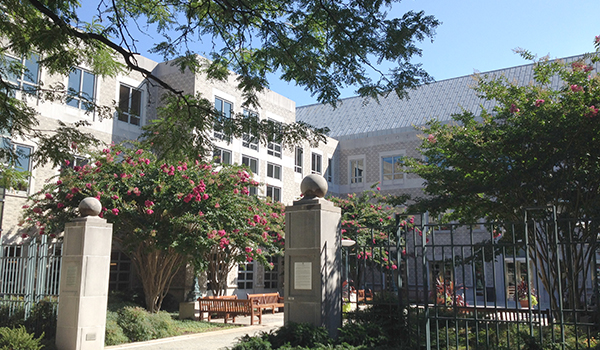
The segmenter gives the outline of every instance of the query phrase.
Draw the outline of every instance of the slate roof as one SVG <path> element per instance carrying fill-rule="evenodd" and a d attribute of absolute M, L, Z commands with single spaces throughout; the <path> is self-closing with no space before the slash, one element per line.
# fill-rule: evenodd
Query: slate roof
<path fill-rule="evenodd" d="M 474 77 L 470 75 L 440 81 L 418 87 L 408 93 L 409 98 L 401 100 L 393 93 L 386 98 L 380 98 L 379 103 L 375 100 L 356 97 L 342 99 L 336 110 L 329 105 L 315 104 L 296 108 L 296 120 L 305 122 L 316 127 L 329 127 L 331 132 L 327 135 L 339 140 L 378 136 L 397 132 L 420 125 L 424 125 L 428 120 L 435 119 L 442 121 L 451 121 L 451 115 L 462 112 L 462 108 L 480 114 L 482 104 L 486 109 L 493 107 L 492 102 L 481 100 L 472 88 L 477 84 Z M 493 76 L 504 75 L 510 82 L 514 81 L 521 85 L 530 83 L 533 79 L 533 63 L 504 69 L 480 73 L 483 76 Z M 571 62 L 584 57 L 580 55 L 561 59 L 567 62 Z M 559 79 L 553 79 L 553 86 L 558 87 Z M 598 73 L 598 64 L 596 69 Z"/>

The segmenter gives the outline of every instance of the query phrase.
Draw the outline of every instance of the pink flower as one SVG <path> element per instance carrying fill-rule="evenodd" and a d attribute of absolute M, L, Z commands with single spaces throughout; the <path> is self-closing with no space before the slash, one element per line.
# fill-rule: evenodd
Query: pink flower
<path fill-rule="evenodd" d="M 583 91 L 583 87 L 579 86 L 575 84 L 574 84 L 570 86 L 570 89 L 574 92 L 578 92 Z"/>
<path fill-rule="evenodd" d="M 233 191 L 234 194 L 238 194 L 239 192 L 239 191 L 236 187 Z"/>
<path fill-rule="evenodd" d="M 216 230 L 214 230 L 210 232 L 207 235 L 207 236 L 209 239 L 213 239 L 216 235 Z"/>
<path fill-rule="evenodd" d="M 203 216 L 205 214 L 201 211 L 199 211 L 198 214 L 199 216 Z"/>
<path fill-rule="evenodd" d="M 250 247 L 246 247 L 245 250 L 248 254 L 249 253 L 252 251 L 252 248 Z"/>
<path fill-rule="evenodd" d="M 520 110 L 515 104 L 511 104 L 509 111 L 514 114 L 519 112 Z"/>
<path fill-rule="evenodd" d="M 149 216 L 150 215 L 154 213 L 155 212 L 151 209 L 147 209 L 146 212 Z"/>
<path fill-rule="evenodd" d="M 113 215 L 118 215 L 119 213 L 119 209 L 115 208 L 114 208 L 111 210 Z"/>
<path fill-rule="evenodd" d="M 220 204 L 218 203 L 216 203 L 215 206 L 215 208 L 220 208 Z"/>
<path fill-rule="evenodd" d="M 380 191 L 380 187 L 375 188 L 379 191 Z"/>
<path fill-rule="evenodd" d="M 589 107 L 589 111 L 587 115 L 587 116 L 591 118 L 592 117 L 596 116 L 598 113 L 599 109 L 592 105 L 592 106 Z"/>
<path fill-rule="evenodd" d="M 65 204 L 59 202 L 58 204 L 57 202 L 57 208 L 60 209 L 66 206 L 65 205 Z"/>
<path fill-rule="evenodd" d="M 146 200 L 145 202 L 145 206 L 148 207 L 150 207 L 154 205 L 154 202 L 150 201 L 151 200 Z"/>
<path fill-rule="evenodd" d="M 134 153 L 138 155 L 143 153 L 143 150 L 141 149 L 139 149 Z"/>
<path fill-rule="evenodd" d="M 537 99 L 534 104 L 536 107 L 540 107 L 545 101 L 544 99 Z"/>
<path fill-rule="evenodd" d="M 71 162 L 68 160 L 64 160 L 65 165 L 68 166 L 69 166 Z"/>
<path fill-rule="evenodd" d="M 219 230 L 218 233 L 220 237 L 224 237 L 226 235 L 226 231 L 224 230 Z"/>
<path fill-rule="evenodd" d="M 45 196 L 46 199 L 52 199 L 53 197 L 54 196 L 50 193 L 46 193 Z"/>
<path fill-rule="evenodd" d="M 600 34 L 599 36 L 595 36 L 594 42 L 597 44 L 600 44 Z"/>
<path fill-rule="evenodd" d="M 91 183 L 86 183 L 86 188 L 91 189 L 92 185 Z"/>
<path fill-rule="evenodd" d="M 119 196 L 118 195 L 114 195 L 110 197 L 114 200 L 120 199 L 119 198 Z"/>
<path fill-rule="evenodd" d="M 77 144 L 76 142 L 72 142 L 71 144 L 71 148 L 75 150 L 77 149 Z"/>
<path fill-rule="evenodd" d="M 431 144 L 435 144 L 437 141 L 436 137 L 434 136 L 436 135 L 430 134 L 429 134 L 427 138 L 428 142 L 433 143 Z"/>
<path fill-rule="evenodd" d="M 390 267 L 394 270 L 396 270 L 398 268 L 396 264 L 394 264 Z"/>
<path fill-rule="evenodd" d="M 59 179 L 56 183 L 57 185 L 61 185 L 63 182 L 60 180 Z"/>
<path fill-rule="evenodd" d="M 22 209 L 26 209 L 29 208 L 29 205 L 24 205 L 23 204 Z"/>

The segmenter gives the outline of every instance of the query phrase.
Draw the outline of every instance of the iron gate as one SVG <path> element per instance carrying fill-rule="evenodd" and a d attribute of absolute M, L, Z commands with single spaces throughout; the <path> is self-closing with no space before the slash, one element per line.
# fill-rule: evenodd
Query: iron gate
<path fill-rule="evenodd" d="M 356 244 L 344 247 L 344 311 L 365 308 L 372 304 L 393 302 L 400 306 L 413 327 L 408 327 L 412 337 L 428 349 L 486 349 L 494 347 L 519 348 L 528 341 L 543 345 L 554 344 L 560 348 L 594 348 L 598 337 L 598 282 L 600 255 L 598 248 L 599 223 L 595 220 L 557 220 L 555 212 L 541 214 L 532 210 L 526 212 L 524 221 L 519 224 L 487 223 L 464 224 L 435 222 L 424 215 L 398 217 L 394 227 L 345 229 L 344 237 L 354 240 Z"/>
<path fill-rule="evenodd" d="M 48 242 L 48 236 L 42 234 L 39 241 L 33 240 L 24 244 L 0 245 L 0 306 L 9 316 L 17 312 L 24 312 L 24 317 L 28 318 L 34 304 L 42 300 L 50 301 L 57 308 L 59 289 L 62 242 Z"/>

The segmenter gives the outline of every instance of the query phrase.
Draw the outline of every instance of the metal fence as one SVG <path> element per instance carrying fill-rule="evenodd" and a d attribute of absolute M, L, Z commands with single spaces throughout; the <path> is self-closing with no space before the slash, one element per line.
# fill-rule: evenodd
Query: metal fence
<path fill-rule="evenodd" d="M 599 222 L 595 220 L 556 220 L 556 212 L 542 213 L 527 212 L 524 221 L 518 224 L 487 223 L 465 224 L 445 224 L 433 222 L 425 215 L 399 217 L 396 226 L 389 228 L 358 228 L 346 231 L 344 235 L 358 243 L 344 248 L 345 278 L 348 282 L 344 293 L 347 309 L 364 308 L 370 304 L 392 301 L 400 306 L 411 326 L 406 328 L 413 338 L 428 349 L 462 349 L 521 348 L 527 341 L 565 349 L 596 348 L 599 326 L 598 305 L 600 253 L 598 241 Z"/>
<path fill-rule="evenodd" d="M 9 316 L 20 312 L 24 312 L 24 318 L 28 318 L 34 305 L 38 302 L 44 300 L 53 303 L 56 309 L 58 302 L 62 242 L 49 242 L 48 237 L 42 234 L 38 241 L 34 240 L 23 244 L 0 245 L 0 309 Z"/>

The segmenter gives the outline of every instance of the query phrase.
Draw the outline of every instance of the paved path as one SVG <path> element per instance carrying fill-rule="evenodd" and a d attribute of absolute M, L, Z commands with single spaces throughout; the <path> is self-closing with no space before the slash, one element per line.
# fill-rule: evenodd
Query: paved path
<path fill-rule="evenodd" d="M 283 326 L 283 311 L 273 315 L 268 313 L 263 314 L 262 325 L 249 326 L 250 317 L 236 317 L 236 324 L 244 325 L 243 327 L 181 336 L 156 340 L 105 347 L 108 350 L 126 350 L 130 349 L 143 350 L 211 350 L 224 349 L 232 346 L 237 343 L 237 339 L 247 334 L 254 335 L 263 332 L 268 332 Z M 222 322 L 222 320 L 216 320 L 215 322 Z"/>

